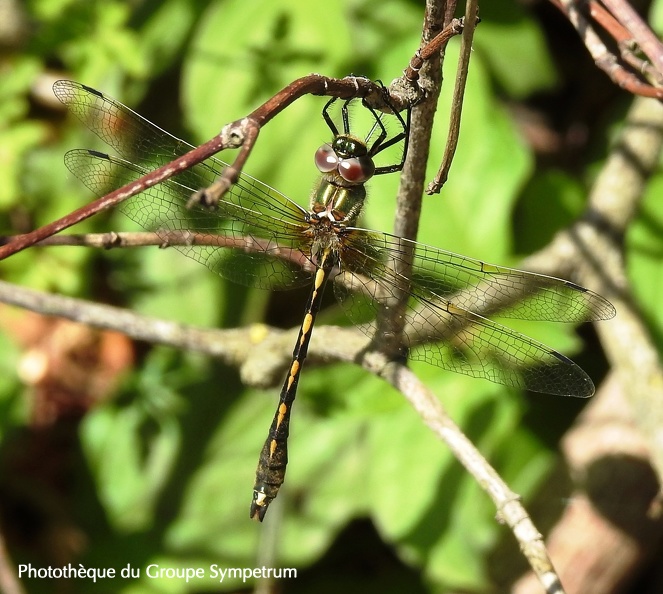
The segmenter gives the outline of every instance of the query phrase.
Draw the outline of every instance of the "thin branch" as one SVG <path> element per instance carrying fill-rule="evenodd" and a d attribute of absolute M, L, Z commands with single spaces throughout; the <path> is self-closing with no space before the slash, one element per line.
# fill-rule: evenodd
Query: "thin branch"
<path fill-rule="evenodd" d="M 10 559 L 8 551 L 5 544 L 5 540 L 1 531 L 0 533 L 0 591 L 4 594 L 25 594 L 25 591 L 20 583 L 14 566 Z"/>
<path fill-rule="evenodd" d="M 425 90 L 425 98 L 413 107 L 408 152 L 401 175 L 397 197 L 394 230 L 395 235 L 409 239 L 417 238 L 422 201 L 423 188 L 435 113 L 442 82 L 441 68 L 443 52 L 449 39 L 460 30 L 460 23 L 454 20 L 444 28 L 445 13 L 438 2 L 428 1 L 426 7 L 422 37 L 423 47 L 416 53 L 404 75 L 404 80 L 411 82 L 417 81 L 419 87 Z M 400 351 L 405 323 L 405 311 L 407 307 L 408 293 L 401 289 L 379 312 L 375 336 L 376 350 L 394 355 Z M 390 263 L 398 274 L 407 279 L 411 278 L 413 253 L 411 247 L 404 249 L 403 256 L 399 261 Z M 412 63 L 416 60 L 416 67 L 412 69 Z M 441 34 L 435 34 L 441 29 Z"/>
<path fill-rule="evenodd" d="M 663 83 L 661 74 L 657 72 L 652 64 L 636 55 L 637 45 L 634 41 L 633 37 L 626 27 L 620 22 L 596 0 L 591 0 L 588 5 L 590 17 L 596 21 L 615 40 L 620 51 L 621 58 L 636 72 L 641 73 L 650 80 L 654 81 L 658 85 Z"/>
<path fill-rule="evenodd" d="M 657 36 L 634 9 L 629 2 L 622 0 L 602 0 L 603 4 L 607 7 L 627 31 L 631 33 L 633 39 L 649 59 L 658 73 L 663 74 L 663 46 Z"/>
<path fill-rule="evenodd" d="M 73 321 L 103 329 L 115 330 L 135 339 L 187 349 L 201 351 L 220 358 L 230 364 L 244 357 L 241 344 L 248 342 L 246 336 L 247 330 L 237 331 L 207 330 L 143 316 L 122 308 L 99 304 L 79 299 L 46 293 L 0 281 L 0 301 L 45 315 L 61 317 Z"/>
<path fill-rule="evenodd" d="M 271 256 L 293 264 L 305 271 L 314 272 L 315 268 L 300 250 L 276 245 L 268 240 L 250 236 L 234 237 L 218 234 L 197 232 L 186 230 L 161 230 L 157 232 L 118 232 L 71 234 L 64 234 L 47 237 L 35 244 L 36 247 L 69 246 L 98 248 L 108 250 L 118 248 L 128 248 L 156 246 L 162 249 L 179 246 L 209 246 L 219 248 L 236 248 L 247 252 L 264 253 L 268 252 Z M 19 236 L 7 237 L 0 236 L 0 243 L 23 237 Z"/>
<path fill-rule="evenodd" d="M 468 0 L 464 20 L 465 26 L 463 32 L 452 102 L 448 135 L 442 162 L 439 170 L 433 181 L 426 189 L 427 195 L 438 193 L 447 180 L 459 139 L 463 100 L 464 96 L 469 67 L 470 56 L 472 51 L 472 43 L 474 32 L 479 21 L 478 16 L 478 0 Z"/>
<path fill-rule="evenodd" d="M 545 589 L 546 594 L 563 594 L 563 589 L 546 550 L 543 538 L 533 524 L 518 495 L 513 492 L 460 429 L 451 419 L 436 396 L 426 388 L 412 371 L 404 366 L 387 360 L 380 353 L 372 353 L 363 359 L 363 367 L 385 379 L 405 396 L 436 436 L 447 444 L 456 457 L 493 501 L 498 511 L 498 517 L 508 525 L 516 538 L 523 553 Z"/>
<path fill-rule="evenodd" d="M 578 33 L 598 67 L 604 71 L 618 86 L 636 95 L 663 99 L 663 89 L 641 80 L 639 76 L 625 68 L 618 56 L 608 48 L 594 28 L 592 23 L 582 11 L 583 5 L 575 0 L 551 0 L 567 17 Z M 612 19 L 595 0 L 589 0 L 590 16 L 600 24 L 606 26 L 606 32 L 614 37 L 616 45 L 624 51 L 625 45 L 625 30 L 633 36 L 632 41 L 640 47 L 651 61 L 652 68 L 642 64 L 637 72 L 648 74 L 658 85 L 663 78 L 663 47 L 646 23 L 636 14 L 628 4 L 622 0 L 612 1 Z M 641 61 L 628 58 L 625 63 L 636 63 Z"/>
<path fill-rule="evenodd" d="M 443 30 L 417 51 L 410 61 L 408 66 L 404 72 L 403 79 L 409 83 L 414 83 L 419 81 L 421 67 L 427 62 L 432 59 L 436 59 L 452 37 L 461 33 L 464 28 L 464 19 L 453 19 Z M 431 30 L 429 25 L 425 30 L 426 32 Z M 424 40 L 431 35 L 424 34 Z M 427 18 L 427 22 L 433 20 Z M 438 22 L 434 20 L 432 24 Z"/>

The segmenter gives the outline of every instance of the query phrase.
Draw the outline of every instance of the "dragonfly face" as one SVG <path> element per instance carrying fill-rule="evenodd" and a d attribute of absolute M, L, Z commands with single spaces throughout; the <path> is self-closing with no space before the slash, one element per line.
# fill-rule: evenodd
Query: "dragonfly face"
<path fill-rule="evenodd" d="M 327 178 L 331 183 L 344 186 L 350 186 L 364 184 L 375 174 L 375 166 L 372 158 L 368 153 L 368 149 L 365 143 L 361 140 L 348 135 L 338 135 L 331 144 L 325 144 L 316 151 L 315 162 L 320 172 L 330 174 Z"/>
<path fill-rule="evenodd" d="M 317 151 L 315 161 L 321 173 L 308 210 L 256 179 L 243 173 L 213 211 L 185 207 L 192 193 L 213 183 L 226 164 L 214 158 L 188 169 L 171 180 L 148 188 L 122 205 L 121 210 L 145 229 L 156 232 L 164 242 L 230 280 L 266 289 L 285 289 L 309 284 L 313 285 L 269 434 L 261 452 L 250 514 L 261 521 L 284 480 L 290 413 L 322 293 L 333 272 L 334 295 L 357 326 L 373 339 L 376 327 L 367 322 L 404 293 L 408 298 L 408 308 L 402 315 L 402 342 L 411 359 L 425 361 L 441 368 L 517 388 L 565 396 L 588 397 L 595 391 L 590 377 L 567 357 L 524 335 L 487 318 L 496 311 L 504 318 L 574 322 L 608 319 L 616 314 L 612 305 L 602 297 L 566 280 L 494 265 L 385 233 L 359 228 L 356 223 L 366 198 L 364 184 L 371 176 L 400 170 L 407 147 L 407 123 L 397 114 L 399 133 L 389 136 L 381 116 L 372 111 L 374 122 L 364 141 L 351 133 L 346 102 L 341 103 L 342 130 L 338 129 L 329 114 L 330 101 L 322 113 L 335 138 Z M 76 150 L 66 153 L 65 163 L 95 194 L 103 195 L 109 188 L 132 182 L 193 148 L 101 92 L 70 81 L 57 81 L 53 92 L 94 132 L 123 156 L 119 158 L 94 151 Z M 399 162 L 375 166 L 375 157 L 387 148 L 403 146 Z M 404 258 L 411 260 L 413 275 L 407 279 L 397 271 Z M 176 241 L 186 231 L 186 241 Z"/>

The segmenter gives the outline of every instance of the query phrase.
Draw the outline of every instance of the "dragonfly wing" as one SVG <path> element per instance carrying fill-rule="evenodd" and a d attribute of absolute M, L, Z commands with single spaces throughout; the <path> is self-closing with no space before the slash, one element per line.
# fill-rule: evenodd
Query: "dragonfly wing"
<path fill-rule="evenodd" d="M 477 268 L 478 261 L 469 260 L 468 273 L 461 265 L 462 257 L 385 234 L 358 229 L 349 229 L 342 254 L 343 272 L 336 277 L 335 293 L 350 317 L 371 337 L 376 324 L 367 322 L 377 315 L 380 304 L 388 304 L 402 292 L 409 293 L 407 310 L 401 314 L 404 346 L 413 360 L 421 360 L 448 370 L 510 386 L 552 394 L 587 397 L 594 393 L 594 386 L 585 372 L 568 358 L 538 342 L 470 310 L 466 305 L 483 306 L 483 300 L 493 296 L 489 291 L 492 279 L 498 293 L 508 287 L 506 269 L 499 268 L 499 276 L 493 274 L 492 267 Z M 415 271 L 412 282 L 394 271 L 394 264 L 407 256 L 407 249 L 415 246 L 420 253 L 414 256 Z M 553 278 L 553 285 L 540 285 L 537 293 L 528 298 L 543 302 L 539 292 L 555 295 L 565 295 L 564 291 L 558 292 L 564 282 Z M 583 290 L 568 289 L 570 302 L 588 309 Z M 531 319 L 549 319 L 545 309 L 520 308 Z M 576 317 L 581 310 L 586 317 L 586 311 L 574 306 L 570 309 Z M 439 266 L 435 265 L 434 256 L 446 257 Z M 470 297 L 462 299 L 462 288 L 467 288 Z M 510 307 L 517 309 L 519 305 L 510 297 Z M 589 298 L 589 309 L 593 304 L 593 298 Z M 516 273 L 516 280 L 523 277 Z"/>
<path fill-rule="evenodd" d="M 300 207 L 274 191 L 274 195 L 264 193 L 264 184 L 248 188 L 244 185 L 234 186 L 229 193 L 229 199 L 221 202 L 218 209 L 212 212 L 199 207 L 187 208 L 185 204 L 194 189 L 181 183 L 179 176 L 148 189 L 120 204 L 120 210 L 145 229 L 156 232 L 165 245 L 173 245 L 176 249 L 224 277 L 244 285 L 275 289 L 285 289 L 308 283 L 314 268 L 305 255 L 311 252 L 302 231 Z M 69 170 L 97 195 L 102 195 L 116 187 L 134 181 L 148 172 L 143 167 L 99 152 L 78 149 L 65 154 L 65 163 Z M 259 209 L 267 203 L 272 203 L 279 208 L 277 213 L 267 215 Z"/>
<path fill-rule="evenodd" d="M 57 80 L 53 86 L 53 91 L 57 98 L 90 130 L 121 156 L 133 162 L 150 163 L 152 169 L 167 163 L 193 149 L 192 145 L 176 137 L 162 129 L 118 101 L 88 86 L 69 80 Z"/>
<path fill-rule="evenodd" d="M 611 303 L 601 296 L 572 282 L 553 277 L 495 265 L 388 234 L 377 232 L 363 231 L 362 237 L 370 238 L 373 256 L 381 262 L 394 261 L 409 252 L 413 252 L 413 283 L 441 299 L 450 301 L 457 306 L 476 313 L 516 319 L 578 323 L 613 318 L 616 312 Z"/>
<path fill-rule="evenodd" d="M 73 81 L 59 80 L 54 83 L 53 90 L 58 99 L 83 123 L 97 136 L 116 151 L 118 155 L 130 163 L 138 165 L 145 173 L 162 166 L 192 150 L 194 146 L 162 129 L 118 101 L 94 89 Z M 267 216 L 274 217 L 296 225 L 302 222 L 305 211 L 285 196 L 250 175 L 242 173 L 234 187 L 227 195 L 226 201 Z M 210 186 L 221 174 L 227 163 L 212 156 L 204 162 L 193 166 L 177 175 L 177 183 L 189 193 L 181 197 L 186 201 L 194 191 Z"/>

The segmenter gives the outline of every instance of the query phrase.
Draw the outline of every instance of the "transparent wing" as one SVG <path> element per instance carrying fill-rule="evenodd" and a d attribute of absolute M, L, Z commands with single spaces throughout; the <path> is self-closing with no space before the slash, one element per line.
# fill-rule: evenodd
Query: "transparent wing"
<path fill-rule="evenodd" d="M 215 213 L 200 208 L 186 209 L 185 205 L 192 193 L 213 183 L 226 165 L 222 160 L 211 158 L 179 174 L 172 180 L 149 189 L 127 201 L 120 209 L 141 226 L 159 234 L 166 243 L 173 243 L 173 232 L 192 231 L 192 243 L 197 239 L 207 245 L 176 245 L 178 250 L 225 277 L 242 284 L 277 289 L 297 286 L 308 281 L 313 267 L 307 259 L 310 249 L 302 230 L 307 228 L 305 210 L 282 194 L 251 176 L 243 174 L 228 192 Z M 96 194 L 100 195 L 138 178 L 184 154 L 194 147 L 155 125 L 119 102 L 93 89 L 72 81 L 60 80 L 53 85 L 54 93 L 89 129 L 121 155 L 123 159 L 92 151 L 70 151 L 64 159 L 68 169 Z"/>
<path fill-rule="evenodd" d="M 615 310 L 611 303 L 601 296 L 572 282 L 554 277 L 498 266 L 416 242 L 379 232 L 363 232 L 364 243 L 371 243 L 371 256 L 375 262 L 388 262 L 402 257 L 409 252 L 413 252 L 413 284 L 424 288 L 436 296 L 453 302 L 456 306 L 485 315 L 496 313 L 501 317 L 517 319 L 540 321 L 571 322 L 576 323 L 609 319 L 615 315 Z"/>
<path fill-rule="evenodd" d="M 162 241 L 226 278 L 238 283 L 268 289 L 285 289 L 309 283 L 314 266 L 306 256 L 311 252 L 307 237 L 302 231 L 308 225 L 287 223 L 278 218 L 261 213 L 251 208 L 256 198 L 264 203 L 272 198 L 266 194 L 264 183 L 251 188 L 244 184 L 230 188 L 234 201 L 221 201 L 217 210 L 211 211 L 199 207 L 187 208 L 186 202 L 194 189 L 172 179 L 152 187 L 122 203 L 119 208 L 130 218 L 149 231 L 154 231 Z M 145 169 L 133 163 L 95 151 L 76 149 L 65 154 L 65 166 L 95 194 L 102 195 L 114 188 L 130 182 L 147 173 Z"/>
<path fill-rule="evenodd" d="M 409 294 L 408 308 L 402 315 L 404 347 L 409 350 L 410 357 L 459 373 L 484 378 L 497 383 L 552 394 L 587 397 L 594 393 L 593 384 L 584 371 L 563 355 L 534 340 L 486 318 L 481 314 L 498 312 L 512 318 L 577 322 L 610 318 L 615 314 L 612 305 L 597 294 L 564 280 L 496 266 L 383 233 L 349 228 L 343 243 L 342 265 L 343 273 L 336 277 L 335 293 L 350 317 L 370 336 L 375 330 L 374 319 L 379 309 L 404 292 Z M 395 272 L 394 268 L 412 249 L 414 269 L 412 281 Z"/>

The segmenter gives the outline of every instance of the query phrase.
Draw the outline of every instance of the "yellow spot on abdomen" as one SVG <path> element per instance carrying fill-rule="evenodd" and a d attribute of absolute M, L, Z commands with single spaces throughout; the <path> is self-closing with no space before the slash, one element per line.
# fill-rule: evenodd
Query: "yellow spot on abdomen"
<path fill-rule="evenodd" d="M 316 273 L 314 286 L 316 290 L 320 288 L 324 280 L 325 276 L 325 271 L 320 268 L 319 267 Z"/>
<path fill-rule="evenodd" d="M 277 428 L 281 425 L 288 410 L 288 408 L 286 404 L 282 403 L 279 407 L 278 411 L 277 422 Z"/>
<path fill-rule="evenodd" d="M 308 334 L 310 330 L 313 321 L 313 317 L 311 313 L 307 313 L 302 324 L 302 331 L 304 335 Z"/>

